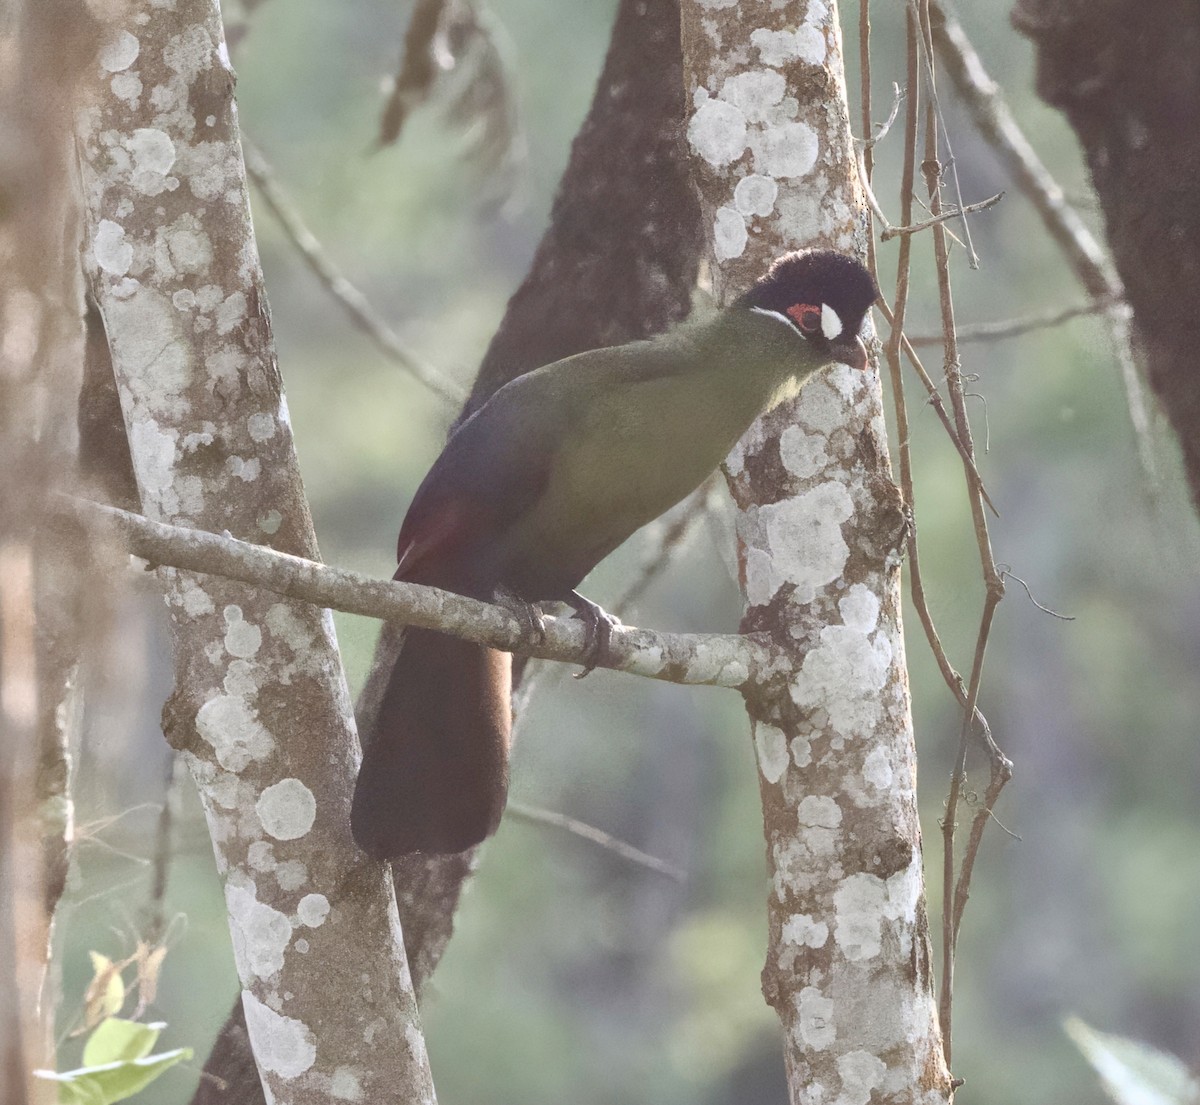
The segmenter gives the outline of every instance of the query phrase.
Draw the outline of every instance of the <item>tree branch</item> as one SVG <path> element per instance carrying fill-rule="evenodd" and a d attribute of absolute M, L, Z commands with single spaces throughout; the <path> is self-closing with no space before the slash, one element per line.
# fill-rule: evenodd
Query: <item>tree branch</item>
<path fill-rule="evenodd" d="M 611 852 L 627 861 L 679 882 L 686 881 L 686 873 L 679 868 L 647 853 L 592 825 L 556 811 L 531 806 L 521 803 L 509 802 L 505 815 L 534 824 L 556 828 Z"/>
<path fill-rule="evenodd" d="M 1098 314 L 1107 314 L 1128 309 L 1121 301 L 1104 298 L 1050 312 L 1005 320 L 958 326 L 956 332 L 958 343 L 995 341 L 1017 337 L 1043 329 L 1054 328 L 1074 319 Z M 914 336 L 909 339 L 914 348 L 944 345 L 944 335 L 940 333 Z"/>
<path fill-rule="evenodd" d="M 461 403 L 467 393 L 408 348 L 372 306 L 363 293 L 342 274 L 306 224 L 279 184 L 268 162 L 252 143 L 242 139 L 247 175 L 253 182 L 267 207 L 275 217 L 284 233 L 306 264 L 333 298 L 340 304 L 356 327 L 363 332 L 388 359 L 398 364 L 437 395 L 453 404 Z"/>
<path fill-rule="evenodd" d="M 941 224 L 949 220 L 987 209 L 993 206 L 1003 199 L 1005 192 L 1000 192 L 982 201 L 941 211 L 927 219 L 905 226 L 886 225 L 880 233 L 881 240 L 886 241 L 902 235 L 914 234 Z"/>
<path fill-rule="evenodd" d="M 497 648 L 569 663 L 586 662 L 585 627 L 574 619 L 546 618 L 544 640 L 530 640 L 521 620 L 507 609 L 430 587 L 373 578 L 221 535 L 158 522 L 92 501 L 71 499 L 71 509 L 83 519 L 112 525 L 132 553 L 157 566 L 173 567 L 257 586 L 285 597 L 352 614 L 441 631 Z M 772 661 L 772 650 L 755 640 L 739 635 L 703 634 L 663 634 L 619 625 L 614 631 L 608 656 L 601 658 L 599 666 L 649 678 L 684 684 L 712 685 L 738 689 L 754 681 Z"/>

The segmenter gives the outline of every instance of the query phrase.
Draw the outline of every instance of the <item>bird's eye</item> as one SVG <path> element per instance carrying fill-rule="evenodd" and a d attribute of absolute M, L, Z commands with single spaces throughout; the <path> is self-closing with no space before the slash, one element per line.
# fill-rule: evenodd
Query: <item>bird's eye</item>
<path fill-rule="evenodd" d="M 796 304 L 787 309 L 787 313 L 797 324 L 803 334 L 808 335 L 814 334 L 821 330 L 822 310 L 820 306 L 807 304 Z"/>

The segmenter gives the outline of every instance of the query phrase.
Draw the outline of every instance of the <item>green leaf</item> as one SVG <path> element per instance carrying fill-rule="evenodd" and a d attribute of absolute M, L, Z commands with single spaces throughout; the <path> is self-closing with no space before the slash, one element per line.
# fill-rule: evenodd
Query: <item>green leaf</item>
<path fill-rule="evenodd" d="M 83 1067 L 72 1071 L 59 1073 L 44 1071 L 36 1072 L 37 1076 L 58 1082 L 60 1105 L 110 1105 L 136 1094 L 170 1067 L 181 1061 L 190 1060 L 194 1054 L 191 1048 L 179 1048 L 168 1052 L 94 1066 Z"/>
<path fill-rule="evenodd" d="M 1200 1083 L 1184 1064 L 1174 1056 L 1139 1041 L 1099 1032 L 1075 1016 L 1064 1021 L 1064 1029 L 1097 1073 L 1106 1092 L 1119 1105 L 1200 1105 Z"/>
<path fill-rule="evenodd" d="M 140 1059 L 152 1052 L 165 1023 L 143 1024 L 110 1016 L 95 1028 L 84 1047 L 82 1057 L 83 1067 L 96 1067 L 115 1062 Z"/>

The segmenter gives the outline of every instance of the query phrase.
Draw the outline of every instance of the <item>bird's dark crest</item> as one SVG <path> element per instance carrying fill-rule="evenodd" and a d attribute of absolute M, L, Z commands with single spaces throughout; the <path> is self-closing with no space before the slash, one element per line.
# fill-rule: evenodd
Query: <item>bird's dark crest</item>
<path fill-rule="evenodd" d="M 825 335 L 829 340 L 851 339 L 858 334 L 865 316 L 878 294 L 877 285 L 869 272 L 857 259 L 831 250 L 814 249 L 794 252 L 777 258 L 763 277 L 738 299 L 736 306 L 771 311 L 786 317 L 798 305 L 828 306 L 834 310 L 844 326 L 838 335 Z M 799 323 L 796 313 L 789 316 Z"/>

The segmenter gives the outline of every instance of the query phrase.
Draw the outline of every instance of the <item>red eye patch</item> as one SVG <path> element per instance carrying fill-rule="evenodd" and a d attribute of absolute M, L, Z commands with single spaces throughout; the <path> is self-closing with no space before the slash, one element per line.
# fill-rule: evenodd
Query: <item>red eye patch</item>
<path fill-rule="evenodd" d="M 796 321 L 803 333 L 812 334 L 820 330 L 821 324 L 821 306 L 806 304 L 795 304 L 787 309 L 786 314 Z"/>

